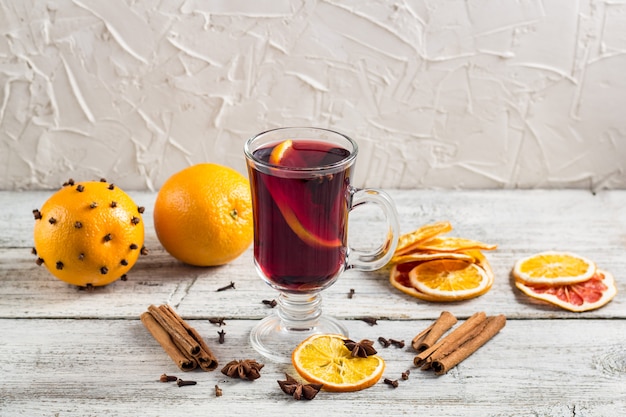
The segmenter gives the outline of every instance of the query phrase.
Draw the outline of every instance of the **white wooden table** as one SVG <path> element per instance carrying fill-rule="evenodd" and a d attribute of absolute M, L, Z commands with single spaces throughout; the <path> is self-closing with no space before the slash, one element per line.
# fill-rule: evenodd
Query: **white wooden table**
<path fill-rule="evenodd" d="M 409 341 L 446 309 L 463 320 L 476 311 L 507 315 L 507 326 L 493 339 L 446 375 L 440 376 L 414 368 L 411 348 L 377 348 L 387 363 L 386 378 L 399 379 L 401 373 L 410 368 L 410 378 L 395 389 L 381 382 L 366 390 L 353 393 L 321 393 L 312 401 L 295 401 L 280 390 L 276 381 L 286 373 L 295 374 L 291 366 L 264 361 L 248 344 L 248 334 L 253 325 L 272 310 L 261 302 L 277 295 L 254 274 L 251 249 L 231 264 L 215 268 L 194 268 L 175 261 L 159 246 L 151 221 L 155 193 L 129 193 L 145 210 L 149 256 L 141 257 L 127 279 L 86 293 L 55 279 L 42 267 L 36 266 L 32 248 L 33 209 L 41 206 L 51 192 L 0 192 L 0 416 L 141 416 L 326 415 L 533 416 L 625 416 L 626 408 L 626 191 L 592 193 L 584 191 L 390 191 L 400 213 L 402 232 L 410 231 L 425 223 L 440 220 L 451 220 L 456 235 L 498 244 L 498 250 L 487 253 L 497 278 L 489 293 L 464 303 L 438 304 L 423 302 L 394 290 L 388 283 L 388 269 L 367 273 L 349 271 L 323 295 L 325 312 L 343 319 L 354 339 L 388 337 Z M 585 313 L 572 313 L 528 299 L 514 288 L 509 275 L 516 258 L 547 249 L 569 250 L 589 257 L 614 274 L 619 289 L 616 298 L 603 309 Z M 150 304 L 169 303 L 202 334 L 222 365 L 233 359 L 256 359 L 265 364 L 261 378 L 253 382 L 230 379 L 218 371 L 181 373 L 142 325 L 138 317 Z M 351 219 L 351 239 L 367 239 L 378 214 L 361 211 Z M 156 382 L 163 372 L 198 381 L 198 385 L 182 387 Z M 224 316 L 226 325 L 220 328 L 207 319 Z M 358 318 L 368 316 L 379 318 L 373 327 Z M 237 289 L 215 292 L 233 280 Z M 226 331 L 225 344 L 217 343 L 219 329 Z M 214 385 L 223 389 L 223 396 L 215 397 Z M 346 297 L 351 288 L 356 289 L 353 299 Z"/>

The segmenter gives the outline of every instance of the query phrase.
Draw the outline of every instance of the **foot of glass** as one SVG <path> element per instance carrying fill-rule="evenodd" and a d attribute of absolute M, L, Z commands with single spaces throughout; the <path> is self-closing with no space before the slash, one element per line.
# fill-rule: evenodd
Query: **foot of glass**
<path fill-rule="evenodd" d="M 340 334 L 348 337 L 348 331 L 338 320 L 321 314 L 321 297 L 317 294 L 288 294 L 280 293 L 275 313 L 262 320 L 252 329 L 250 336 L 250 344 L 263 356 L 275 362 L 284 363 L 291 363 L 291 354 L 295 347 L 306 338 L 314 334 Z"/>

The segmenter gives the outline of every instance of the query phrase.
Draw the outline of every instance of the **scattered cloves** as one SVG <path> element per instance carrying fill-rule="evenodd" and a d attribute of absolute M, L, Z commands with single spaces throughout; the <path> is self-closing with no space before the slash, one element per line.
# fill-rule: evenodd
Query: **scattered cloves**
<path fill-rule="evenodd" d="M 171 376 L 166 374 L 162 374 L 160 377 L 160 382 L 173 382 L 178 380 L 179 379 L 175 376 Z"/>
<path fill-rule="evenodd" d="M 377 325 L 377 319 L 373 317 L 363 317 L 359 319 L 365 322 L 371 326 Z"/>
<path fill-rule="evenodd" d="M 126 274 L 123 274 L 120 278 L 121 281 L 127 281 L 127 279 L 128 279 Z"/>
<path fill-rule="evenodd" d="M 405 344 L 404 340 L 389 339 L 389 342 L 395 346 L 395 347 L 402 348 L 406 345 Z"/>
<path fill-rule="evenodd" d="M 269 307 L 273 308 L 277 305 L 277 301 L 274 299 L 270 300 L 262 300 L 262 303 L 269 306 Z"/>
<path fill-rule="evenodd" d="M 408 380 L 409 378 L 410 371 L 408 368 L 406 371 L 401 374 L 402 381 L 403 380 Z"/>
<path fill-rule="evenodd" d="M 225 336 L 226 332 L 223 330 L 221 330 L 217 332 L 219 336 L 218 343 L 223 344 L 225 341 Z"/>
<path fill-rule="evenodd" d="M 143 214 L 145 210 L 145 207 L 141 206 L 140 205 L 137 209 L 138 213 Z"/>
<path fill-rule="evenodd" d="M 178 379 L 177 382 L 177 384 L 179 387 L 192 385 L 196 385 L 198 383 L 195 381 Z"/>
<path fill-rule="evenodd" d="M 348 293 L 348 298 L 351 299 L 352 299 L 354 294 L 355 294 L 355 290 L 352 288 L 351 288 Z"/>
<path fill-rule="evenodd" d="M 381 337 L 378 338 L 378 340 L 383 346 L 385 348 L 389 347 L 391 344 L 391 342 L 387 339 L 381 336 Z"/>
<path fill-rule="evenodd" d="M 399 384 L 398 380 L 392 380 L 388 378 L 385 378 L 383 381 L 384 383 L 393 387 L 393 388 L 397 388 L 399 385 Z"/>
<path fill-rule="evenodd" d="M 223 394 L 222 390 L 216 383 L 215 388 L 215 396 L 217 397 L 221 397 Z"/>
<path fill-rule="evenodd" d="M 235 283 L 231 281 L 230 284 L 227 285 L 223 287 L 218 288 L 216 291 L 219 292 L 224 291 L 230 289 L 235 289 Z"/>
<path fill-rule="evenodd" d="M 222 325 L 226 325 L 224 318 L 209 318 L 208 320 L 211 324 L 215 324 L 220 326 L 221 327 Z"/>
<path fill-rule="evenodd" d="M 145 246 L 142 246 L 140 252 L 141 255 L 144 256 L 148 255 L 149 251 L 148 250 Z"/>
<path fill-rule="evenodd" d="M 36 261 L 36 263 L 38 266 L 42 266 L 40 265 L 44 264 L 44 259 L 40 257 L 38 257 Z"/>
<path fill-rule="evenodd" d="M 73 179 L 71 177 L 69 180 L 62 184 L 64 187 L 69 186 L 73 186 L 75 183 Z"/>

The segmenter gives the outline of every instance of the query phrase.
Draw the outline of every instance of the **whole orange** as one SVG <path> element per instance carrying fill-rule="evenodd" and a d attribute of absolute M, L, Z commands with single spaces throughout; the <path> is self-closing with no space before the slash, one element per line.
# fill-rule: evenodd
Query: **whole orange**
<path fill-rule="evenodd" d="M 197 266 L 213 266 L 225 264 L 235 259 L 249 247 L 253 238 L 253 226 L 251 197 L 249 180 L 233 169 L 217 164 L 204 163 L 188 167 L 171 176 L 159 190 L 154 209 L 154 226 L 159 240 L 163 246 L 172 256 L 185 263 Z"/>
<path fill-rule="evenodd" d="M 39 210 L 32 210 L 35 217 L 34 238 L 35 247 L 34 251 L 38 257 L 37 263 L 45 265 L 54 276 L 67 283 L 83 287 L 106 285 L 124 276 L 132 267 L 143 252 L 144 228 L 142 217 L 143 208 L 137 206 L 129 196 L 119 188 L 104 181 L 75 182 L 71 180 L 49 198 Z"/>

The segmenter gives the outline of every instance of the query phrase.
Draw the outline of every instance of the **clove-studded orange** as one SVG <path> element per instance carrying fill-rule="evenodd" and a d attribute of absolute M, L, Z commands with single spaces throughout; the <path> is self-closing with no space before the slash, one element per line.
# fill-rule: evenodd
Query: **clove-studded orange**
<path fill-rule="evenodd" d="M 70 180 L 58 191 L 49 198 L 40 209 L 32 210 L 35 218 L 34 237 L 34 252 L 37 256 L 37 264 L 43 264 L 57 278 L 68 283 L 82 287 L 103 286 L 123 277 L 135 264 L 140 254 L 145 253 L 144 242 L 144 226 L 142 218 L 143 208 L 137 206 L 125 192 L 113 184 L 107 183 L 104 179 L 100 181 L 76 182 Z"/>

